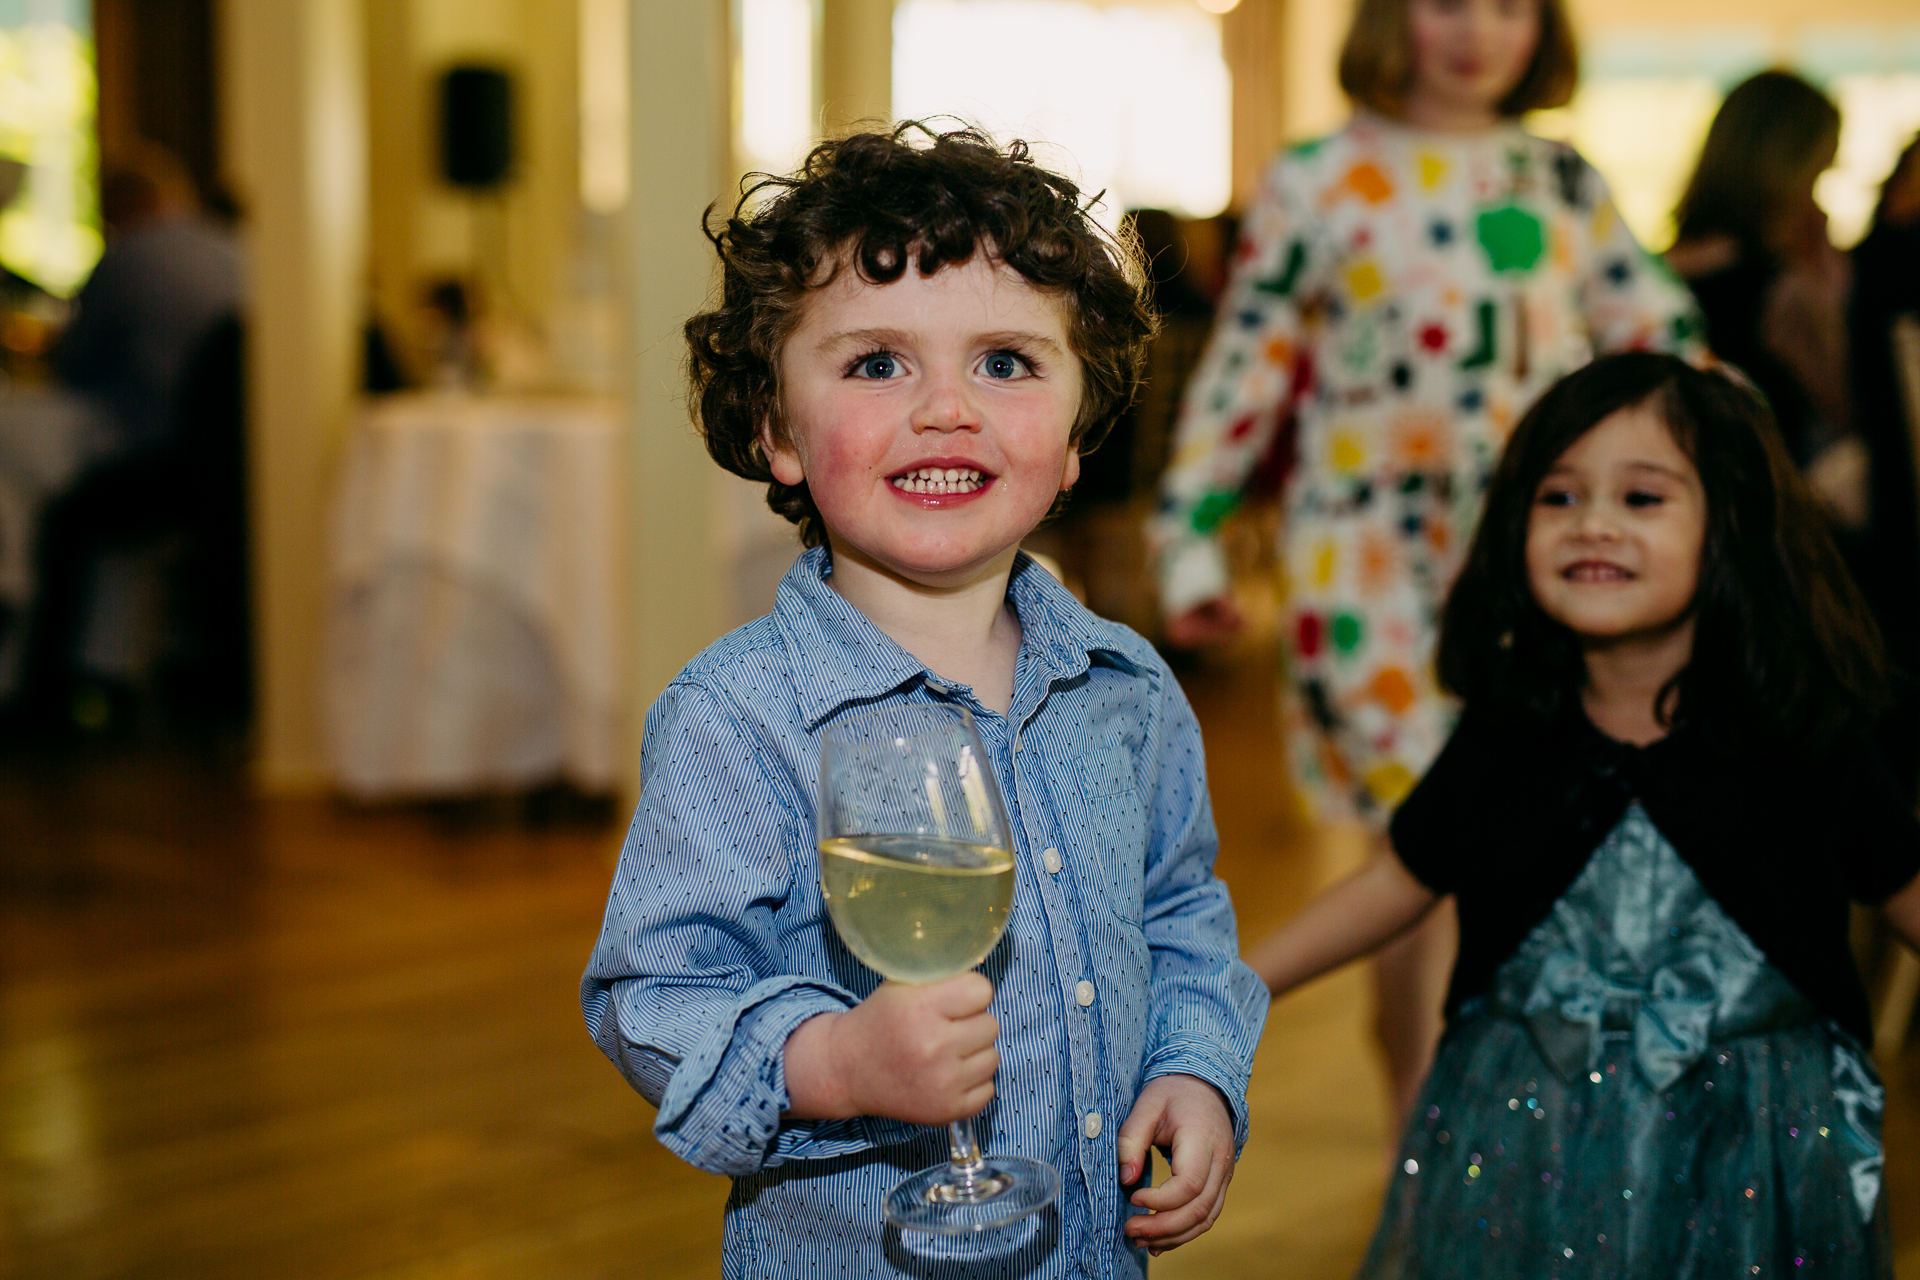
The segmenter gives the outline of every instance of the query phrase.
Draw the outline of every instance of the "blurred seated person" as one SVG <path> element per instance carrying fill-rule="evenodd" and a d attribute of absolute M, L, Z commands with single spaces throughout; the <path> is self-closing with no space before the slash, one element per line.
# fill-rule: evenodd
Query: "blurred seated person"
<path fill-rule="evenodd" d="M 1907 678 L 1883 742 L 1903 784 L 1920 784 L 1920 696 L 1913 681 L 1920 676 L 1920 511 L 1916 510 L 1913 440 L 1920 431 L 1920 406 L 1904 403 L 1894 359 L 1893 334 L 1897 317 L 1920 317 L 1920 137 L 1908 143 L 1885 182 L 1868 232 L 1852 251 L 1854 288 L 1851 316 L 1856 421 L 1873 460 L 1866 556 L 1854 568 L 1882 627 L 1890 660 Z"/>
<path fill-rule="evenodd" d="M 204 648 L 244 665 L 244 643 L 235 654 L 234 627 L 244 628 L 244 551 L 238 430 L 239 322 L 245 273 L 235 237 L 199 212 L 191 180 L 177 160 L 158 148 L 144 148 L 102 174 L 101 197 L 108 247 L 77 298 L 75 316 L 50 355 L 61 385 L 96 402 L 107 424 L 108 441 L 98 459 L 43 512 L 35 550 L 37 596 L 32 606 L 19 714 L 32 725 L 58 729 L 69 724 L 78 686 L 77 653 L 94 567 L 103 555 L 175 532 L 197 539 L 189 596 L 201 597 L 200 623 L 216 613 Z M 244 703 L 244 693 L 228 687 L 221 696 Z"/>
<path fill-rule="evenodd" d="M 1738 367 L 1760 388 L 1773 408 L 1789 449 L 1815 490 L 1844 545 L 1867 523 L 1867 454 L 1853 429 L 1847 321 L 1851 274 L 1847 259 L 1828 240 L 1826 216 L 1814 200 L 1815 179 L 1834 162 L 1841 114 L 1821 91 L 1792 73 L 1776 70 L 1757 74 L 1732 89 L 1712 121 L 1698 161 L 1676 211 L 1677 238 L 1666 260 L 1691 288 L 1704 314 L 1709 346 L 1718 357 Z"/>

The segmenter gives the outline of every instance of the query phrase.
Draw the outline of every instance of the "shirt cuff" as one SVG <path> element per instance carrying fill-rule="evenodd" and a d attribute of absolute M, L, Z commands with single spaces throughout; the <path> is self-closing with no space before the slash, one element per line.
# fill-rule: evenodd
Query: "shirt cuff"
<path fill-rule="evenodd" d="M 813 1016 L 853 1008 L 858 998 L 836 985 L 789 974 L 758 983 L 741 996 L 728 1020 L 714 1027 L 678 1065 L 663 1095 L 653 1131 L 662 1144 L 693 1166 L 712 1172 L 743 1176 L 763 1168 L 781 1128 L 781 1116 L 789 1104 L 784 1079 L 784 1045 L 795 1029 Z"/>
<path fill-rule="evenodd" d="M 1196 1077 L 1215 1087 L 1226 1100 L 1234 1129 L 1235 1155 L 1237 1160 L 1248 1136 L 1246 1089 L 1250 1071 L 1249 1065 L 1221 1053 L 1216 1045 L 1197 1038 L 1184 1038 L 1161 1046 L 1149 1055 L 1142 1072 L 1141 1083 L 1172 1074 L 1183 1074 Z"/>
<path fill-rule="evenodd" d="M 1161 553 L 1160 568 L 1162 611 L 1167 618 L 1176 617 L 1196 605 L 1230 594 L 1232 584 L 1223 550 L 1216 539 L 1188 536 L 1171 541 Z"/>

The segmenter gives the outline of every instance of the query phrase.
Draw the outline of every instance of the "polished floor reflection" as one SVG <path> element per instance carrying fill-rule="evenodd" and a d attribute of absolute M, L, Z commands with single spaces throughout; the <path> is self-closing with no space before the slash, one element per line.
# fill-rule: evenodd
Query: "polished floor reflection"
<path fill-rule="evenodd" d="M 0 757 L 0 1279 L 77 1280 L 112 1277 L 466 1280 L 715 1276 L 725 1184 L 671 1159 L 650 1137 L 651 1112 L 592 1048 L 579 1017 L 574 989 L 599 919 L 619 833 L 566 807 L 361 812 L 322 800 L 248 801 L 240 773 L 128 750 L 80 757 Z M 1274 1009 L 1252 1092 L 1254 1132 L 1224 1215 L 1210 1236 L 1155 1263 L 1155 1277 L 1343 1277 L 1363 1250 L 1385 1161 L 1379 1077 L 1366 1042 L 1367 985 L 1357 969 L 1307 988 Z M 1307 840 L 1278 787 L 1271 682 L 1260 657 L 1184 673 L 1206 734 L 1228 878 L 1248 936 L 1272 926 L 1356 854 Z M 1903 1055 L 1889 1079 L 1889 1185 L 1904 1275 L 1920 1280 L 1920 1048 Z"/>

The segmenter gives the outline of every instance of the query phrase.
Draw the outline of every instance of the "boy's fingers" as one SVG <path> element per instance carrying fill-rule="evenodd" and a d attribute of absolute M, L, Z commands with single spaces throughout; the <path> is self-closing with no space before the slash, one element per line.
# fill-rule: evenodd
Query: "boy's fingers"
<path fill-rule="evenodd" d="M 989 1083 L 997 1076 L 998 1062 L 997 1048 L 990 1044 L 983 1050 L 963 1057 L 958 1064 L 958 1080 L 966 1087 L 975 1087 L 984 1082 Z"/>
<path fill-rule="evenodd" d="M 1226 1184 L 1232 1168 L 1225 1161 L 1216 1163 L 1201 1193 L 1188 1203 L 1175 1210 L 1129 1220 L 1130 1234 L 1155 1252 L 1189 1242 L 1210 1229 L 1224 1206 Z"/>
<path fill-rule="evenodd" d="M 997 1020 L 991 1014 L 981 1013 L 966 1018 L 952 1021 L 945 1031 L 951 1038 L 949 1042 L 955 1051 L 962 1056 L 969 1056 L 995 1044 L 998 1034 Z"/>
<path fill-rule="evenodd" d="M 993 1080 L 989 1080 L 967 1091 L 963 1096 L 964 1113 L 954 1119 L 969 1118 L 976 1115 L 992 1101 L 995 1091 Z"/>
<path fill-rule="evenodd" d="M 1189 1206 L 1206 1188 L 1212 1172 L 1212 1145 L 1193 1135 L 1191 1130 L 1183 1129 L 1175 1132 L 1169 1155 L 1171 1176 L 1159 1186 L 1141 1190 L 1133 1196 L 1133 1204 L 1165 1213 Z"/>
<path fill-rule="evenodd" d="M 949 1019 L 963 1019 L 984 1012 L 992 1001 L 993 984 L 983 975 L 970 971 L 927 986 L 921 990 L 929 1009 Z"/>
<path fill-rule="evenodd" d="M 1157 1246 L 1164 1245 L 1187 1232 L 1203 1227 L 1210 1205 L 1204 1198 L 1194 1198 L 1175 1209 L 1129 1218 L 1130 1235 L 1140 1242 Z"/>
<path fill-rule="evenodd" d="M 1130 1184 L 1138 1180 L 1145 1158 L 1165 1111 L 1165 1102 L 1156 1096 L 1138 1103 L 1124 1122 L 1117 1139 L 1117 1156 L 1120 1168 L 1120 1179 L 1123 1184 Z"/>

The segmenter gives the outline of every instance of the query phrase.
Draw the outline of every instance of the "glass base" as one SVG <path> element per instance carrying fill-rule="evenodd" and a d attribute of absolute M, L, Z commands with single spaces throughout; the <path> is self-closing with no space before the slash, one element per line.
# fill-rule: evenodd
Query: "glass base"
<path fill-rule="evenodd" d="M 886 1197 L 885 1220 L 899 1229 L 941 1235 L 969 1235 L 1010 1225 L 1044 1208 L 1058 1196 L 1059 1176 L 1049 1163 L 1016 1156 L 986 1156 L 969 1170 L 947 1163 L 919 1171 L 900 1182 Z"/>

